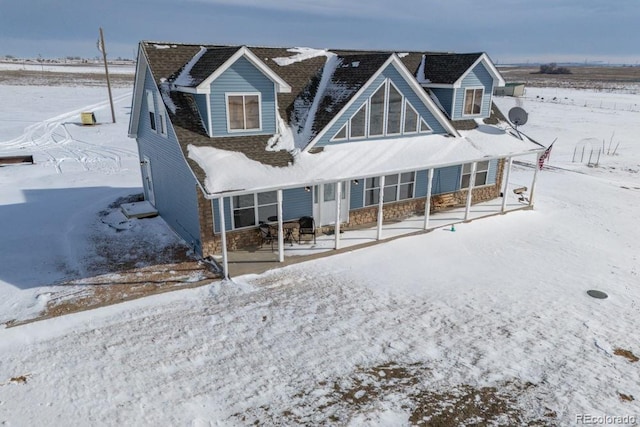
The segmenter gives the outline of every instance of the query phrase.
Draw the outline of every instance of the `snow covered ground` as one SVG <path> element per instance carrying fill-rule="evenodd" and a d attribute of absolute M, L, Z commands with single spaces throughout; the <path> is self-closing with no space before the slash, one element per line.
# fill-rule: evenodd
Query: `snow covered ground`
<path fill-rule="evenodd" d="M 526 99 L 501 98 L 496 101 L 505 113 L 517 102 L 529 112 L 529 123 L 520 129 L 547 146 L 557 137 L 548 167 L 540 173 L 535 208 L 459 225 L 455 233 L 440 230 L 326 258 L 190 290 L 179 291 L 0 331 L 0 422 L 9 425 L 248 425 L 255 421 L 267 425 L 405 425 L 439 421 L 445 424 L 483 422 L 496 425 L 571 425 L 588 416 L 621 417 L 618 424 L 638 425 L 640 393 L 639 346 L 640 280 L 640 119 L 636 111 L 584 106 L 583 99 L 601 99 L 605 103 L 638 103 L 638 96 L 553 89 L 528 89 Z M 91 243 L 85 240 L 89 220 L 80 214 L 97 211 L 119 196 L 139 192 L 140 181 L 134 142 L 126 138 L 127 90 L 118 91 L 118 123 L 85 128 L 74 125 L 78 112 L 93 104 L 100 122 L 109 121 L 101 91 L 0 86 L 0 99 L 33 99 L 23 106 L 0 110 L 0 154 L 34 152 L 38 165 L 0 168 L 0 315 L 28 312 L 47 288 L 40 287 L 83 265 L 76 254 Z M 615 155 L 601 155 L 598 167 L 572 161 L 575 148 L 588 146 L 619 145 Z M 531 168 L 515 164 L 511 180 L 530 179 Z M 585 294 L 590 288 L 605 291 L 610 297 L 600 301 Z M 63 205 L 72 206 L 77 215 L 69 219 Z M 28 261 L 15 254 L 32 254 Z M 552 98 L 574 99 L 573 104 Z"/>

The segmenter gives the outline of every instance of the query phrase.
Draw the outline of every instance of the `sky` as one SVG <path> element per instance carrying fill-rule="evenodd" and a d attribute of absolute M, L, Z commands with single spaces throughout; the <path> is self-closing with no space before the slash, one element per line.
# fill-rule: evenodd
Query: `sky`
<path fill-rule="evenodd" d="M 478 1 L 474 0 L 310 0 L 55 0 L 0 0 L 0 56 L 57 58 L 71 56 L 91 58 L 101 55 L 96 46 L 99 26 L 104 29 L 108 58 L 135 58 L 139 40 L 191 43 L 330 48 L 487 52 L 495 63 L 524 62 L 594 62 L 640 64 L 640 49 L 638 45 L 637 20 L 640 15 L 640 0 L 505 0 Z"/>

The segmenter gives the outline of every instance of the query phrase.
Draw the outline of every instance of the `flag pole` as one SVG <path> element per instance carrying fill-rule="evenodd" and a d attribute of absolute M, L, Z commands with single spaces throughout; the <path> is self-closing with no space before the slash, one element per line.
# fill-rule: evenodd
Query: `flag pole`
<path fill-rule="evenodd" d="M 99 30 L 100 38 L 98 46 L 99 50 L 102 52 L 105 69 L 109 98 L 111 110 L 112 119 L 113 123 L 116 123 L 114 108 L 109 75 L 108 68 L 106 52 L 102 27 L 100 27 Z"/>

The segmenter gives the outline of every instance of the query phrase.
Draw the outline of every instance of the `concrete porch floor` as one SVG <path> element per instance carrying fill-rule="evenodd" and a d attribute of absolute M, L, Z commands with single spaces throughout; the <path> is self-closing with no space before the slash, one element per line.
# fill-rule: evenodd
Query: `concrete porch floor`
<path fill-rule="evenodd" d="M 317 234 L 315 245 L 312 239 L 303 240 L 299 245 L 296 240 L 292 244 L 284 243 L 284 262 L 278 262 L 278 249 L 276 241 L 271 251 L 271 245 L 265 244 L 262 248 L 258 247 L 248 250 L 228 251 L 228 265 L 230 278 L 246 274 L 259 274 L 267 270 L 355 250 L 390 241 L 398 238 L 426 233 L 439 229 L 464 222 L 465 207 L 457 207 L 431 214 L 428 228 L 424 230 L 424 216 L 414 216 L 401 220 L 384 222 L 382 228 L 382 238 L 377 241 L 377 227 L 369 225 L 365 227 L 342 228 L 340 239 L 340 249 L 334 250 L 335 236 L 331 234 Z M 503 198 L 498 198 L 490 201 L 476 204 L 471 207 L 469 218 L 467 222 L 482 218 L 501 214 Z M 507 194 L 507 201 L 505 213 L 521 210 L 532 209 L 527 203 L 520 202 L 510 189 Z M 216 261 L 221 263 L 221 257 L 216 257 Z"/>

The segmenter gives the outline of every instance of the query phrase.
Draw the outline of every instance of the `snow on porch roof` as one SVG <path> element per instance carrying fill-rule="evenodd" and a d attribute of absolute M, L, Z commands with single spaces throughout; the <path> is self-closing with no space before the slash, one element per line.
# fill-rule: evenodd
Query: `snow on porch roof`
<path fill-rule="evenodd" d="M 326 146 L 322 152 L 313 154 L 301 151 L 294 158 L 294 163 L 287 167 L 273 167 L 251 160 L 241 153 L 208 147 L 188 145 L 188 156 L 203 169 L 206 175 L 204 184 L 209 197 L 298 187 L 342 180 L 356 179 L 459 164 L 528 154 L 538 152 L 545 148 L 526 139 L 521 140 L 498 128 L 481 124 L 477 129 L 461 133 L 462 137 L 449 137 L 442 135 L 424 135 L 385 140 L 362 141 Z"/>

